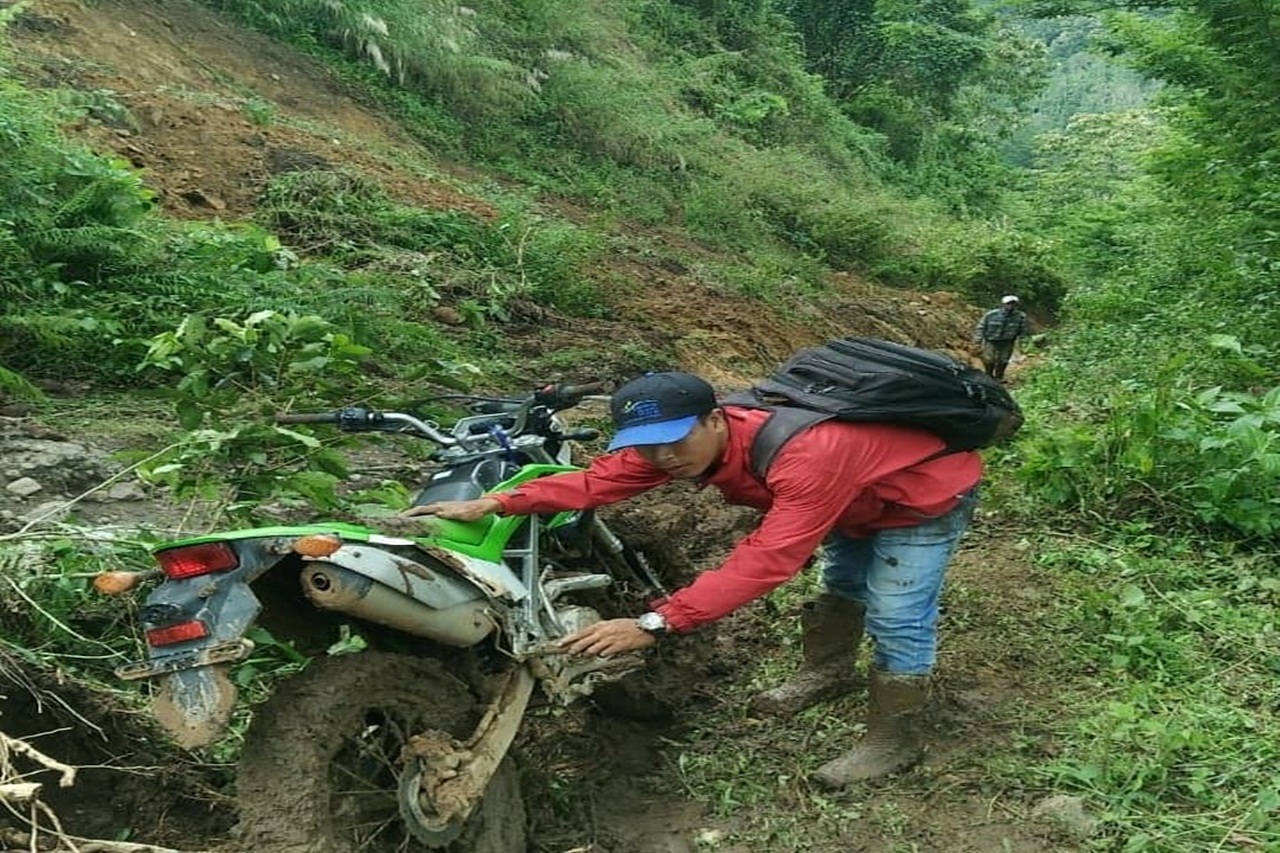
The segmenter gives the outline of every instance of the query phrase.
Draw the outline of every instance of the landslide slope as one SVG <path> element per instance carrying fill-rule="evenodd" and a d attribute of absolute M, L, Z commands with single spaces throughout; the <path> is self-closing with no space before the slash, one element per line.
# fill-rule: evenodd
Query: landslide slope
<path fill-rule="evenodd" d="M 966 549 L 957 564 L 945 652 L 948 673 L 938 747 L 926 770 L 900 782 L 825 800 L 820 821 L 802 784 L 805 770 L 845 748 L 859 708 L 855 699 L 832 709 L 833 716 L 777 725 L 743 716 L 746 692 L 795 663 L 794 649 L 771 647 L 765 640 L 785 615 L 772 605 L 749 608 L 666 659 L 680 716 L 674 728 L 575 716 L 535 718 L 522 746 L 540 853 L 657 853 L 711 848 L 733 853 L 789 851 L 981 850 L 1044 851 L 1070 850 L 1024 820 L 1034 793 L 991 777 L 987 768 L 1013 730 L 1025 746 L 1042 738 L 1026 705 L 1053 692 L 1029 665 L 1046 655 L 1032 630 L 1042 596 L 1025 555 L 987 521 L 977 532 L 985 550 Z M 33 0 L 8 30 L 17 70 L 36 86 L 74 90 L 89 110 L 68 131 L 137 167 L 168 216 L 192 219 L 250 220 L 269 181 L 283 172 L 341 166 L 375 178 L 400 203 L 495 217 L 491 186 L 512 187 L 512 181 L 440 158 L 326 67 L 259 34 L 243 30 L 188 0 Z M 797 347 L 834 335 L 866 333 L 962 354 L 978 310 L 955 295 L 885 288 L 848 272 L 833 274 L 826 295 L 797 294 L 768 305 L 728 289 L 713 273 L 724 255 L 677 232 L 606 220 L 562 198 L 537 197 L 538 214 L 598 229 L 607 248 L 587 271 L 609 303 L 597 318 L 568 317 L 540 308 L 494 327 L 502 346 L 529 363 L 529 375 L 547 379 L 557 353 L 592 352 L 598 371 L 614 379 L 637 367 L 633 353 L 653 353 L 728 387 L 758 375 Z M 223 845 L 231 820 L 224 793 L 203 790 L 206 768 L 193 774 L 195 793 L 170 783 L 162 799 L 140 778 L 107 799 L 99 786 L 65 804 L 93 819 L 78 822 L 81 832 L 103 835 L 119 824 L 121 811 L 134 814 L 137 836 L 187 847 Z M 637 504 L 619 522 L 660 550 L 665 544 L 686 571 L 710 567 L 751 524 L 750 514 L 720 507 L 692 491 Z M 25 700 L 67 688 L 40 682 L 0 707 L 7 723 L 30 716 L 14 733 L 26 736 L 51 728 Z M 95 765 L 126 754 L 124 744 L 148 740 L 132 731 L 91 739 L 70 758 Z M 755 784 L 762 770 L 782 794 L 775 807 L 729 818 L 742 786 Z M 740 745 L 741 766 L 699 765 L 722 739 Z M 767 840 L 725 846 L 735 832 Z M 673 756 L 682 749 L 693 762 L 673 769 Z M 156 815 L 137 810 L 140 802 L 152 802 Z M 1010 589 L 1021 606 L 1007 607 Z M 721 802 L 702 801 L 716 790 Z"/>
<path fill-rule="evenodd" d="M 440 158 L 326 67 L 265 36 L 236 26 L 206 7 L 184 0 L 107 0 L 83 4 L 68 0 L 35 0 L 9 29 L 21 72 L 35 85 L 75 90 L 88 111 L 69 129 L 101 152 L 112 152 L 139 169 L 166 212 L 176 218 L 250 220 L 265 188 L 278 173 L 341 166 L 373 177 L 398 202 L 435 210 L 457 210 L 484 218 L 496 215 L 484 187 L 513 183 Z M 547 352 L 633 345 L 637 351 L 661 352 L 677 364 L 731 384 L 759 373 L 798 346 L 837 334 L 864 334 L 893 338 L 939 349 L 962 351 L 978 310 L 951 293 L 918 293 L 879 286 L 850 273 L 833 274 L 828 294 L 785 297 L 769 309 L 716 281 L 714 265 L 729 258 L 674 231 L 640 227 L 627 221 L 599 227 L 591 210 L 545 195 L 535 202 L 540 216 L 567 219 L 590 228 L 603 227 L 607 249 L 586 272 L 611 302 L 602 319 L 562 318 L 541 308 L 500 330 L 520 354 L 534 359 Z M 437 315 L 449 321 L 448 305 Z"/>

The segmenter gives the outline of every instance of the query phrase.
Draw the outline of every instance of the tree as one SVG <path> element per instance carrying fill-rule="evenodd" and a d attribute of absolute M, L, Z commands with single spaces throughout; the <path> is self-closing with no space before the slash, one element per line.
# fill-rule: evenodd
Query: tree
<path fill-rule="evenodd" d="M 975 11 L 967 0 L 853 0 L 791 0 L 783 7 L 801 34 L 808 69 L 824 78 L 831 93 L 855 122 L 884 134 L 891 156 L 909 169 L 919 190 L 946 200 L 953 208 L 986 207 L 999 184 L 997 142 L 1011 131 L 1015 116 L 1035 93 L 1044 72 L 1042 50 L 1027 39 L 1003 27 L 996 16 Z"/>

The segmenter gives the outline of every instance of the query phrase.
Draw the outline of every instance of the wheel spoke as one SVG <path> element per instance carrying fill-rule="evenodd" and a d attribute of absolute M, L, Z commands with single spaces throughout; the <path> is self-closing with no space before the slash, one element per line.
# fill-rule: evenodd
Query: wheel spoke
<path fill-rule="evenodd" d="M 371 708 L 367 713 L 367 723 L 356 736 L 351 738 L 332 762 L 331 771 L 335 784 L 331 792 L 331 812 L 356 850 L 378 853 L 397 853 L 412 849 L 412 838 L 402 824 L 397 799 L 399 759 L 407 740 L 405 723 L 384 711 Z"/>

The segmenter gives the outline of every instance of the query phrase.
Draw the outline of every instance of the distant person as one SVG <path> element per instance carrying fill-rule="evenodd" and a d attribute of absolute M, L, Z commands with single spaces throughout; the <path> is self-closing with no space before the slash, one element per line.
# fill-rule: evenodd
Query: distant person
<path fill-rule="evenodd" d="M 623 386 L 612 396 L 612 418 L 617 431 L 608 449 L 585 470 L 543 477 L 475 500 L 446 501 L 413 508 L 406 513 L 472 522 L 489 514 L 540 514 L 612 504 L 679 479 L 717 488 L 729 503 L 757 508 L 765 513 L 758 527 L 737 543 L 722 564 L 659 601 L 640 617 L 602 620 L 560 641 L 569 653 L 608 656 L 652 646 L 666 633 L 683 634 L 709 624 L 797 576 L 820 547 L 824 592 L 805 605 L 801 617 L 804 664 L 794 679 L 757 697 L 756 710 L 786 715 L 859 686 L 854 665 L 864 631 L 875 641 L 862 740 L 818 770 L 815 780 L 832 788 L 911 767 L 922 753 L 916 719 L 926 703 L 936 652 L 940 594 L 946 569 L 971 516 L 983 467 L 977 452 L 944 453 L 944 441 L 924 430 L 885 423 L 821 422 L 787 441 L 762 478 L 753 473 L 751 449 L 769 411 L 718 403 L 708 382 L 684 372 L 643 375 Z"/>
<path fill-rule="evenodd" d="M 1017 339 L 1031 334 L 1030 324 L 1027 315 L 1020 309 L 1018 296 L 1006 295 L 1001 300 L 1001 306 L 985 313 L 976 325 L 974 332 L 974 341 L 981 345 L 981 358 L 986 372 L 995 379 L 1003 381 L 1007 366 L 1013 354 Z"/>

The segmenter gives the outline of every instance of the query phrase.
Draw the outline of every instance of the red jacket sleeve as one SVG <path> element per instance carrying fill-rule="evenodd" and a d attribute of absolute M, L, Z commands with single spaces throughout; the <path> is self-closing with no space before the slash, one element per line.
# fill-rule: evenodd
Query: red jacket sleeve
<path fill-rule="evenodd" d="M 866 487 L 859 473 L 868 469 L 866 454 L 847 452 L 837 457 L 803 450 L 798 445 L 794 451 L 781 454 L 770 468 L 767 485 L 774 499 L 757 529 L 739 541 L 721 566 L 700 575 L 692 584 L 673 593 L 656 607 L 673 631 L 686 632 L 714 620 L 763 595 L 797 575 L 846 509 Z"/>
<path fill-rule="evenodd" d="M 503 515 L 520 515 L 567 510 L 580 510 L 620 501 L 670 481 L 671 477 L 644 461 L 635 450 L 628 448 L 615 453 L 597 457 L 582 471 L 562 473 L 530 481 L 510 491 L 488 495 L 498 501 Z"/>

